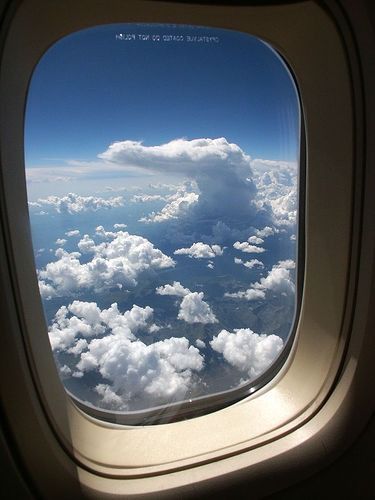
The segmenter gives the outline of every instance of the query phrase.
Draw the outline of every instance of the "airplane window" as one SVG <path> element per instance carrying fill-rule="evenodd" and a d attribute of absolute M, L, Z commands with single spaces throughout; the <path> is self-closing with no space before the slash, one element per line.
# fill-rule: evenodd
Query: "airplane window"
<path fill-rule="evenodd" d="M 269 45 L 254 36 L 227 30 L 182 25 L 118 24 L 86 29 L 61 39 L 47 51 L 35 69 L 29 89 L 25 121 L 25 160 L 29 207 L 38 282 L 45 313 L 51 347 L 62 382 L 73 398 L 87 407 L 124 414 L 158 409 L 159 413 L 174 404 L 220 395 L 228 402 L 235 400 L 241 387 L 251 392 L 263 374 L 270 372 L 290 344 L 297 313 L 298 232 L 299 205 L 300 107 L 295 81 L 283 60 Z"/>

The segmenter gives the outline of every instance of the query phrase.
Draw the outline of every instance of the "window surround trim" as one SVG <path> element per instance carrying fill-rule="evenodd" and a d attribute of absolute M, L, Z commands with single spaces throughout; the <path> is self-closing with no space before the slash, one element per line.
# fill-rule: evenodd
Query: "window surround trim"
<path fill-rule="evenodd" d="M 78 470 L 83 483 L 93 481 L 98 488 L 111 481 L 110 477 L 123 478 L 127 488 L 131 485 L 125 478 L 150 478 L 140 484 L 132 479 L 134 487 L 160 482 L 160 474 L 175 471 L 179 484 L 187 483 L 186 468 L 199 466 L 200 472 L 222 465 L 229 475 L 232 461 L 260 466 L 280 455 L 280 450 L 288 440 L 297 448 L 305 442 L 295 440 L 304 431 L 307 442 L 317 430 L 316 421 L 323 422 L 325 413 L 337 398 L 344 400 L 350 386 L 338 385 L 337 376 L 349 331 L 349 325 L 341 328 L 347 299 L 347 279 L 341 275 L 349 268 L 351 228 L 353 165 L 354 154 L 352 105 L 347 62 L 331 19 L 313 2 L 273 7 L 215 7 L 215 16 L 211 7 L 140 1 L 125 4 L 116 0 L 106 3 L 84 0 L 77 5 L 69 0 L 61 7 L 42 0 L 31 0 L 21 4 L 8 33 L 3 58 L 0 89 L 4 91 L 0 109 L 2 116 L 11 117 L 7 127 L 2 127 L 0 133 L 5 205 L 1 208 L 8 217 L 5 223 L 5 244 L 8 257 L 13 275 L 9 277 L 16 299 L 9 306 L 13 313 L 12 331 L 22 330 L 22 338 L 14 341 L 14 356 L 23 360 L 21 374 L 15 376 L 16 385 L 28 386 L 30 393 L 20 407 L 28 404 L 35 414 L 35 428 L 48 421 L 47 442 L 52 451 L 69 462 L 73 454 L 77 463 L 65 468 Z M 58 379 L 47 339 L 35 333 L 45 330 L 41 306 L 30 295 L 37 293 L 36 280 L 31 278 L 33 269 L 24 180 L 22 151 L 23 137 L 18 117 L 23 115 L 24 98 L 27 87 L 24 75 L 30 76 L 37 54 L 64 31 L 86 27 L 97 22 L 117 22 L 120 18 L 127 22 L 179 22 L 210 25 L 250 32 L 268 42 L 288 59 L 301 90 L 307 135 L 307 168 L 306 281 L 296 341 L 288 360 L 275 379 L 253 396 L 219 412 L 187 421 L 135 430 L 99 422 L 81 413 L 66 396 Z M 339 157 L 331 158 L 328 149 L 322 151 L 323 137 L 319 132 L 312 106 L 311 94 L 322 92 L 322 87 L 314 88 L 298 67 L 307 45 L 296 49 L 293 60 L 290 47 L 272 21 L 280 16 L 291 24 L 300 22 L 297 31 L 310 29 L 305 39 L 313 39 L 311 16 L 316 16 L 317 21 L 336 50 L 335 68 L 343 77 L 334 98 L 343 106 L 335 123 L 342 133 L 334 133 L 334 155 L 338 153 L 337 146 L 341 142 Z M 329 228 L 342 243 L 341 255 L 329 258 L 330 245 L 320 249 L 317 226 L 326 207 L 324 198 L 315 201 L 310 194 L 324 189 L 312 167 L 320 169 L 318 158 L 328 167 L 330 159 L 340 166 L 344 179 L 344 187 L 332 209 L 339 214 L 337 228 Z M 325 301 L 326 324 L 318 324 L 319 317 L 310 313 L 318 310 L 323 298 L 317 296 L 317 286 L 314 274 L 318 268 L 316 260 L 323 257 L 323 266 L 333 266 L 327 277 L 333 302 Z M 113 444 L 129 453 L 129 441 L 139 449 L 139 443 L 146 442 L 146 432 L 154 447 L 154 455 L 146 466 L 141 456 L 113 456 Z M 302 388 L 295 374 L 303 372 L 312 353 L 318 377 Z M 191 452 L 181 456 L 181 440 L 172 440 L 180 435 L 196 435 L 194 431 L 209 441 L 189 443 Z M 212 437 L 221 426 L 227 434 L 221 444 L 213 446 Z M 29 454 L 28 445 L 22 442 L 25 432 L 22 426 L 18 440 L 22 453 Z M 278 421 L 267 421 L 267 412 L 278 410 Z M 337 171 L 328 173 L 328 183 L 338 181 Z M 332 80 L 335 71 L 329 72 L 327 66 L 327 85 L 338 82 Z M 344 376 L 355 373 L 355 366 L 345 366 Z M 26 292 L 21 285 L 31 279 L 31 292 Z M 24 70 L 20 79 L 16 74 L 17 60 Z M 317 334 L 320 349 L 313 345 L 312 330 Z M 18 38 L 22 31 L 23 38 L 31 41 L 27 47 Z M 174 446 L 166 449 L 161 434 Z M 254 414 L 265 416 L 262 422 L 254 421 Z M 160 457 L 166 450 L 173 460 L 167 460 Z M 228 422 L 238 421 L 236 428 L 228 428 Z M 324 118 L 324 106 L 321 102 L 318 111 Z M 328 228 L 323 226 L 321 239 L 327 235 Z M 310 17 L 308 26 L 303 25 L 304 16 Z M 45 15 L 41 17 L 37 11 L 41 5 Z M 323 40 L 318 40 L 316 45 L 322 50 Z M 319 54 L 314 53 L 312 58 L 315 65 Z M 10 396 L 9 390 L 5 390 L 6 401 Z M 41 39 L 48 34 L 49 42 Z M 326 60 L 332 47 L 328 46 Z M 332 117 L 327 120 L 332 125 Z"/>

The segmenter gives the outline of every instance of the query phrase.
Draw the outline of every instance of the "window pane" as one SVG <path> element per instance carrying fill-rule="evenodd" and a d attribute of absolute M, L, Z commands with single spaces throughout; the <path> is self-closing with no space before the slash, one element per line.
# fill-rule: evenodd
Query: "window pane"
<path fill-rule="evenodd" d="M 61 378 L 68 392 L 86 404 L 112 412 L 132 412 L 180 402 L 250 386 L 280 357 L 292 330 L 296 313 L 296 282 L 300 109 L 295 84 L 283 61 L 271 47 L 251 35 L 195 26 L 137 25 L 106 25 L 75 33 L 57 42 L 39 62 L 30 84 L 25 123 L 25 157 L 30 214 L 37 273 L 51 345 Z M 236 393 L 228 392 L 228 402 Z"/>

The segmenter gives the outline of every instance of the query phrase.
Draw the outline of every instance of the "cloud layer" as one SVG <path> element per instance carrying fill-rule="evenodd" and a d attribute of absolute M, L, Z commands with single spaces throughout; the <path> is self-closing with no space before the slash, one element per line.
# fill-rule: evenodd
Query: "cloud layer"
<path fill-rule="evenodd" d="M 100 197 L 90 196 L 87 197 L 78 195 L 73 193 L 70 193 L 63 197 L 53 196 L 49 196 L 44 199 L 40 198 L 35 202 L 29 202 L 29 206 L 33 208 L 50 209 L 58 213 L 65 214 L 65 213 L 74 214 L 81 212 L 94 211 L 101 209 L 105 209 L 121 207 L 124 205 L 124 201 L 122 197 L 114 197 L 106 199 Z"/>

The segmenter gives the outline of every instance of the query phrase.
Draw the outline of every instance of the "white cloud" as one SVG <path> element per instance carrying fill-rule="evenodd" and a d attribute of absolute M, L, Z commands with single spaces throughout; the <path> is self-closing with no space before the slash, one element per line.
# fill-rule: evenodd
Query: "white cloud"
<path fill-rule="evenodd" d="M 174 251 L 174 254 L 179 255 L 187 255 L 190 257 L 198 259 L 207 258 L 211 259 L 217 256 L 221 256 L 224 249 L 217 245 L 211 245 L 205 244 L 201 242 L 198 242 L 191 245 L 191 247 L 178 249 Z"/>
<path fill-rule="evenodd" d="M 116 286 L 127 286 L 132 287 L 136 285 L 138 275 L 143 272 L 172 267 L 176 264 L 173 260 L 154 247 L 152 243 L 145 238 L 121 231 L 114 233 L 104 231 L 104 237 L 108 240 L 97 245 L 87 234 L 78 243 L 79 248 L 86 253 L 90 252 L 94 255 L 91 260 L 85 263 L 80 262 L 81 253 L 75 252 L 69 253 L 60 248 L 56 251 L 57 261 L 48 263 L 45 268 L 38 272 L 40 283 L 40 290 L 43 298 L 50 298 L 54 296 L 68 296 L 83 289 L 91 289 L 99 291 Z"/>
<path fill-rule="evenodd" d="M 76 300 L 67 306 L 60 307 L 55 316 L 54 321 L 49 330 L 49 335 L 51 346 L 53 350 L 63 351 L 69 348 L 68 352 L 77 353 L 83 350 L 88 346 L 87 339 L 91 337 L 96 337 L 105 333 L 109 327 L 114 334 L 118 334 L 130 340 L 136 340 L 134 335 L 139 329 L 146 328 L 153 314 L 153 309 L 147 306 L 144 308 L 135 305 L 123 314 L 119 312 L 117 304 L 113 303 L 109 309 L 100 310 L 95 302 L 85 302 Z M 86 344 L 82 342 L 82 337 L 86 340 Z"/>
<path fill-rule="evenodd" d="M 172 191 L 176 191 L 179 187 L 179 186 L 175 184 L 157 183 L 151 183 L 147 186 L 151 189 L 163 190 Z"/>
<path fill-rule="evenodd" d="M 82 338 L 76 341 L 73 347 L 71 347 L 68 349 L 67 350 L 68 353 L 73 354 L 76 356 L 82 353 L 83 351 L 87 349 L 88 345 L 88 343 L 86 339 L 82 339 Z"/>
<path fill-rule="evenodd" d="M 136 338 L 135 332 L 146 329 L 152 318 L 153 311 L 150 307 L 142 308 L 134 305 L 132 309 L 123 314 L 119 312 L 117 304 L 112 304 L 108 310 L 100 310 L 95 303 L 75 301 L 67 307 L 60 308 L 49 331 L 51 343 L 54 350 L 65 350 L 69 347 L 69 351 L 79 357 L 73 377 L 82 377 L 85 372 L 97 371 L 112 384 L 98 384 L 95 389 L 101 397 L 101 407 L 123 410 L 127 409 L 130 401 L 139 400 L 146 398 L 182 399 L 195 383 L 195 374 L 203 369 L 204 359 L 197 348 L 191 345 L 186 338 L 171 338 L 148 345 Z"/>
<path fill-rule="evenodd" d="M 189 289 L 182 286 L 180 282 L 176 281 L 174 281 L 172 285 L 168 284 L 156 288 L 156 293 L 159 295 L 163 295 L 176 296 L 183 297 L 190 293 Z"/>
<path fill-rule="evenodd" d="M 58 238 L 55 242 L 56 245 L 63 246 L 66 244 L 67 240 L 62 238 Z"/>
<path fill-rule="evenodd" d="M 279 232 L 279 230 L 274 228 L 268 227 L 270 226 L 266 226 L 261 230 L 257 229 L 255 232 L 256 236 L 257 236 L 260 238 L 266 238 Z"/>
<path fill-rule="evenodd" d="M 48 284 L 43 280 L 39 280 L 38 283 L 39 287 L 39 291 L 42 298 L 46 300 L 50 300 L 52 298 L 57 296 L 55 288 L 52 285 Z"/>
<path fill-rule="evenodd" d="M 288 269 L 295 269 L 296 266 L 295 261 L 294 261 L 291 259 L 286 259 L 288 260 L 283 260 L 278 262 L 277 267 Z"/>
<path fill-rule="evenodd" d="M 121 223 L 116 223 L 112 226 L 116 229 L 123 229 L 127 227 L 127 224 Z"/>
<path fill-rule="evenodd" d="M 206 346 L 205 342 L 200 339 L 197 339 L 195 343 L 198 348 L 202 349 L 206 347 Z"/>
<path fill-rule="evenodd" d="M 167 201 L 167 197 L 160 195 L 155 195 L 143 194 L 141 195 L 135 195 L 131 198 L 130 202 L 135 203 L 141 203 L 157 201 Z"/>
<path fill-rule="evenodd" d="M 165 144 L 154 146 L 144 146 L 141 142 L 128 140 L 112 143 L 107 150 L 98 156 L 106 161 L 120 164 L 125 166 L 132 165 L 140 167 L 144 169 L 161 170 L 165 172 L 177 173 L 186 171 L 200 173 L 202 167 L 207 170 L 212 168 L 216 169 L 218 164 L 225 162 L 240 163 L 244 162 L 248 163 L 251 159 L 235 144 L 229 144 L 225 138 L 209 139 L 202 138 L 193 140 L 177 139 Z"/>
<path fill-rule="evenodd" d="M 295 286 L 289 271 L 294 268 L 295 264 L 293 260 L 289 259 L 284 261 L 279 261 L 278 264 L 274 265 L 272 269 L 265 278 L 261 278 L 259 282 L 251 284 L 250 288 L 244 291 L 240 291 L 233 293 L 225 293 L 224 297 L 232 298 L 236 298 L 248 300 L 255 300 L 264 299 L 268 290 L 276 293 L 280 293 L 286 295 L 294 295 L 295 291 Z"/>
<path fill-rule="evenodd" d="M 35 202 L 29 202 L 29 207 L 51 209 L 59 213 L 67 213 L 72 214 L 89 211 L 96 211 L 102 208 L 108 209 L 110 208 L 121 207 L 124 205 L 124 201 L 122 197 L 115 197 L 107 199 L 92 196 L 84 197 L 70 192 L 68 195 L 62 197 L 54 196 L 49 196 L 44 199 L 40 198 Z"/>
<path fill-rule="evenodd" d="M 298 167 L 296 163 L 277 161 L 256 159 L 251 161 L 251 165 L 253 170 L 255 183 L 257 187 L 257 193 L 255 201 L 258 209 L 264 209 L 271 208 L 271 212 L 274 224 L 278 225 L 291 226 L 296 225 L 297 209 L 297 177 Z M 257 236 L 262 237 L 259 233 Z"/>
<path fill-rule="evenodd" d="M 71 369 L 66 365 L 64 365 L 59 368 L 59 371 L 62 377 L 65 378 L 71 375 Z"/>
<path fill-rule="evenodd" d="M 162 398 L 167 400 L 182 399 L 194 384 L 194 373 L 201 371 L 203 367 L 203 358 L 198 349 L 191 345 L 185 337 L 179 338 L 170 338 L 147 346 L 140 340 L 132 342 L 117 335 L 110 335 L 100 339 L 96 339 L 91 342 L 86 356 L 89 361 L 85 363 L 84 352 L 81 356 L 83 363 L 77 366 L 85 371 L 94 369 L 111 382 L 111 386 L 103 384 L 97 385 L 97 390 L 103 397 L 101 404 L 106 407 L 123 410 L 127 409 L 129 402 L 145 399 L 154 399 Z"/>
<path fill-rule="evenodd" d="M 256 213 L 251 202 L 255 194 L 256 189 L 251 179 L 251 158 L 237 144 L 229 143 L 224 137 L 215 139 L 203 138 L 191 140 L 177 139 L 165 144 L 153 146 L 144 146 L 141 142 L 133 141 L 115 142 L 104 152 L 98 157 L 108 162 L 120 165 L 125 169 L 135 166 L 147 171 L 167 173 L 175 175 L 182 175 L 196 182 L 199 193 L 199 198 L 187 195 L 185 201 L 189 210 L 194 209 L 194 215 L 217 219 L 224 217 L 235 218 Z M 165 220 L 174 207 L 165 208 L 167 213 L 154 214 L 143 220 L 154 221 Z"/>
<path fill-rule="evenodd" d="M 270 290 L 274 292 L 290 294 L 294 294 L 295 290 L 295 286 L 292 280 L 290 273 L 290 269 L 294 269 L 295 265 L 294 261 L 290 260 L 284 261 L 279 261 L 279 263 L 273 266 L 272 270 L 268 274 L 266 278 L 261 278 L 259 283 L 255 283 L 253 286 L 261 290 Z"/>
<path fill-rule="evenodd" d="M 234 258 L 234 262 L 237 264 L 240 264 L 250 269 L 255 268 L 253 267 L 264 268 L 264 264 L 260 261 L 257 259 L 253 259 L 249 261 L 243 261 L 243 260 L 238 258 Z"/>
<path fill-rule="evenodd" d="M 248 242 L 251 244 L 259 245 L 264 243 L 264 240 L 261 238 L 257 236 L 251 236 L 248 238 Z"/>
<path fill-rule="evenodd" d="M 192 292 L 188 289 L 182 286 L 180 282 L 173 282 L 173 285 L 168 284 L 157 288 L 156 293 L 160 295 L 166 295 L 183 297 L 178 314 L 177 318 L 183 320 L 188 323 L 201 323 L 205 324 L 212 323 L 216 323 L 217 319 L 211 310 L 209 305 L 203 300 L 204 296 L 203 292 Z"/>
<path fill-rule="evenodd" d="M 191 186 L 189 183 L 185 183 L 175 194 L 166 197 L 167 203 L 159 212 L 151 212 L 147 217 L 143 217 L 138 221 L 147 223 L 154 222 L 162 222 L 173 219 L 177 219 L 187 215 L 192 206 L 194 206 L 198 201 L 199 195 L 191 190 Z"/>
<path fill-rule="evenodd" d="M 81 253 L 95 253 L 96 247 L 95 241 L 87 234 L 86 233 L 78 243 L 78 247 Z"/>
<path fill-rule="evenodd" d="M 67 231 L 65 234 L 67 237 L 78 236 L 80 235 L 80 231 L 78 229 L 76 230 Z"/>
<path fill-rule="evenodd" d="M 263 247 L 259 247 L 255 245 L 252 245 L 248 242 L 242 242 L 236 241 L 233 245 L 234 248 L 243 252 L 248 253 L 262 253 L 266 251 Z"/>
<path fill-rule="evenodd" d="M 161 329 L 161 327 L 155 324 L 152 324 L 148 329 L 149 333 L 155 333 Z"/>
<path fill-rule="evenodd" d="M 248 328 L 246 329 L 236 329 L 233 333 L 223 330 L 210 342 L 211 347 L 216 351 L 222 354 L 226 361 L 243 372 L 247 373 L 250 379 L 254 379 L 265 371 L 275 360 L 283 348 L 283 341 L 279 336 L 273 335 L 257 334 Z"/>
<path fill-rule="evenodd" d="M 245 291 L 240 291 L 232 293 L 226 292 L 223 296 L 230 298 L 235 298 L 247 300 L 249 301 L 254 300 L 263 300 L 265 297 L 265 293 L 263 290 L 250 288 Z"/>
<path fill-rule="evenodd" d="M 203 292 L 192 292 L 186 295 L 185 295 L 181 303 L 179 312 L 177 318 L 183 320 L 188 323 L 204 323 L 202 324 L 216 323 L 218 322 L 215 316 L 212 312 L 209 305 L 203 300 L 204 296 Z"/>

